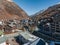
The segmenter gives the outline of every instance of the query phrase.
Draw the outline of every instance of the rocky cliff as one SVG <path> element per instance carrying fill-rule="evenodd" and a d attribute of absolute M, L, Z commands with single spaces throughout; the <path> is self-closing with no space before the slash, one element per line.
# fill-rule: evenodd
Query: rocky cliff
<path fill-rule="evenodd" d="M 25 11 L 18 6 L 18 5 L 13 2 L 9 0 L 0 0 L 0 20 L 7 20 L 5 21 L 15 19 L 21 19 L 19 20 L 24 19 L 28 19 L 28 17 Z"/>

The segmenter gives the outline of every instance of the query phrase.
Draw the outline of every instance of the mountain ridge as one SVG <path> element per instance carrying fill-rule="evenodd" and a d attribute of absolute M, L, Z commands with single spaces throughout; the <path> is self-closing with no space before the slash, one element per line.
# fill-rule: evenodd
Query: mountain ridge
<path fill-rule="evenodd" d="M 60 10 L 60 4 L 57 4 L 49 7 L 44 11 L 38 15 L 36 15 L 35 14 L 34 19 L 37 20 L 44 18 L 48 18 L 58 13 L 59 15 L 60 13 L 59 14 Z"/>
<path fill-rule="evenodd" d="M 28 19 L 29 18 L 26 12 L 22 9 L 16 4 L 14 2 L 10 2 L 6 0 L 0 0 L 1 1 L 0 4 L 0 20 L 8 20 L 17 19 L 21 19 L 19 20 L 24 19 Z"/>

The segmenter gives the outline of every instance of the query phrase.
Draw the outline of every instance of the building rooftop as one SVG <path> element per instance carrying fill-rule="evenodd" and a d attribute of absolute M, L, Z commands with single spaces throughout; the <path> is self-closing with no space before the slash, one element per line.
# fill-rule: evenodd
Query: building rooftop
<path fill-rule="evenodd" d="M 26 31 L 25 32 L 21 32 L 20 35 L 21 35 L 26 39 L 32 42 L 36 40 L 38 38 L 40 38 L 33 35 Z"/>
<path fill-rule="evenodd" d="M 0 44 L 4 42 L 6 42 L 7 38 L 6 36 L 0 36 Z"/>

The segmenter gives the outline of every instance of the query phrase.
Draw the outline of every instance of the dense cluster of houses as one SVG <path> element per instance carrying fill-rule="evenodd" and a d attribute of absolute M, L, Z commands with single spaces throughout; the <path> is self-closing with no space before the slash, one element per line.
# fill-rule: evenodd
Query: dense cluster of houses
<path fill-rule="evenodd" d="M 40 33 L 47 35 L 53 38 L 50 39 L 52 40 L 54 38 L 58 40 L 54 40 L 56 41 L 59 40 L 60 42 L 60 4 L 56 4 L 56 5 L 49 7 L 48 6 L 48 10 L 47 8 L 44 12 L 40 13 L 39 11 L 38 16 L 36 13 L 34 18 L 32 17 L 35 22 L 35 23 L 39 29 Z M 49 39 L 48 38 L 48 40 L 49 40 Z"/>
<path fill-rule="evenodd" d="M 34 22 L 32 20 L 23 19 L 23 20 L 9 20 L 9 21 L 4 21 L 2 20 L 2 21 L 0 21 L 0 32 L 1 32 L 0 37 L 1 38 L 2 42 L 0 43 L 0 45 L 20 45 L 17 43 L 15 39 L 11 39 L 11 38 L 9 39 L 9 37 L 8 38 L 6 36 L 4 36 L 4 34 L 8 35 L 8 34 L 16 33 L 17 31 L 19 32 L 18 30 L 22 30 L 22 32 L 21 33 L 24 34 L 25 32 L 24 31 L 28 31 L 29 32 L 29 31 L 32 32 L 32 30 L 35 30 L 35 28 L 36 26 L 34 25 Z M 21 41 L 20 39 L 19 41 Z M 23 33 L 22 32 L 23 32 Z M 28 33 L 29 34 L 29 33 Z M 22 35 L 21 36 L 22 36 Z M 26 35 L 25 35 L 26 36 Z M 2 36 L 2 37 L 1 37 Z M 26 42 L 26 41 L 25 41 Z"/>
<path fill-rule="evenodd" d="M 36 26 L 32 20 L 22 19 L 24 20 L 14 20 L 4 21 L 0 21 L 0 30 L 4 32 L 6 34 L 14 32 L 16 29 L 25 31 L 26 30 L 32 32 L 32 30 L 35 30 Z"/>
<path fill-rule="evenodd" d="M 40 28 L 40 32 L 41 32 L 50 36 L 56 39 L 60 40 L 60 15 L 58 14 L 56 14 L 48 18 L 43 18 L 38 21 L 38 27 Z"/>

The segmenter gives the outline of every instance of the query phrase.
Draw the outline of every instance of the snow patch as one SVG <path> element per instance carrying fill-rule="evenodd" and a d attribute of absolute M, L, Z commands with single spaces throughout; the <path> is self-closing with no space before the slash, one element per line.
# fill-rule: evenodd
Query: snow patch
<path fill-rule="evenodd" d="M 6 1 L 12 2 L 12 0 L 8 0 Z"/>
<path fill-rule="evenodd" d="M 60 4 L 60 2 L 59 2 L 55 4 Z"/>

